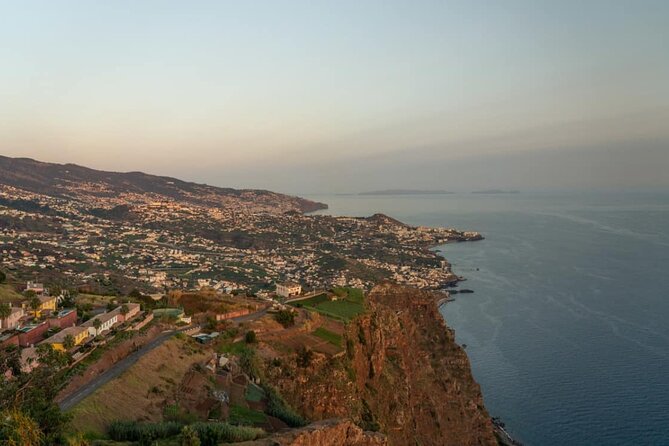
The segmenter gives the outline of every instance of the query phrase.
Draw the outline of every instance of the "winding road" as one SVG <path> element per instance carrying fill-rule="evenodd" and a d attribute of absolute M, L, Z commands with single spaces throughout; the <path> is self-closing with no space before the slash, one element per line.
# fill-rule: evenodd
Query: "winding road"
<path fill-rule="evenodd" d="M 66 397 L 58 403 L 61 410 L 66 411 L 71 409 L 102 386 L 117 377 L 133 365 L 143 356 L 162 344 L 175 334 L 193 328 L 191 327 L 186 327 L 181 329 L 168 331 L 162 333 L 136 351 L 112 365 L 110 368 Z M 229 320 L 236 322 L 247 322 L 261 318 L 266 314 L 268 309 L 266 308 L 257 312 Z"/>

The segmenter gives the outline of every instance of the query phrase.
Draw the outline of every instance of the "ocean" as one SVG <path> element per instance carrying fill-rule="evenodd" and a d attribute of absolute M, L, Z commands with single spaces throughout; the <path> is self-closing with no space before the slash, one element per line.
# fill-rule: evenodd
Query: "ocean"
<path fill-rule="evenodd" d="M 310 196 L 329 205 L 330 214 L 364 216 L 380 212 L 414 225 L 444 226 L 479 231 L 487 238 L 483 241 L 451 244 L 436 248 L 452 263 L 454 272 L 467 278 L 459 287 L 475 290 L 473 294 L 461 294 L 440 309 L 448 324 L 455 329 L 458 342 L 466 348 L 475 378 L 480 384 L 489 414 L 500 417 L 513 437 L 528 446 L 599 445 L 669 445 L 669 194 L 635 193 L 521 193 L 490 195 L 468 194 L 409 196 Z"/>

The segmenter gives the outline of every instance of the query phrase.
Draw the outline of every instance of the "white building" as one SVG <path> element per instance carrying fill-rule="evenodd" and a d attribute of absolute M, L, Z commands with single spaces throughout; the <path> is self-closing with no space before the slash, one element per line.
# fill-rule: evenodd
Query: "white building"
<path fill-rule="evenodd" d="M 45 289 L 43 284 L 41 283 L 29 281 L 27 283 L 26 291 L 32 291 L 39 295 L 45 293 Z"/>
<path fill-rule="evenodd" d="M 276 292 L 279 296 L 286 297 L 286 298 L 300 294 L 302 290 L 301 285 L 291 282 L 285 283 L 277 283 L 276 288 Z"/>
<path fill-rule="evenodd" d="M 112 311 L 113 312 L 104 313 L 94 317 L 87 321 L 82 326 L 87 328 L 90 336 L 96 336 L 101 334 L 106 331 L 111 330 L 111 328 L 119 322 L 119 313 Z M 99 328 L 95 329 L 95 320 L 99 320 L 100 324 Z"/>

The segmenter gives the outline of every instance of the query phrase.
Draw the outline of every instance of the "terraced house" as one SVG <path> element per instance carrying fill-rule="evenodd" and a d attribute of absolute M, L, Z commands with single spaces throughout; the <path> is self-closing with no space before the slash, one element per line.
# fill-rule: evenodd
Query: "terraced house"
<path fill-rule="evenodd" d="M 80 326 L 76 327 L 69 327 L 62 330 L 44 341 L 44 343 L 51 344 L 54 349 L 61 351 L 65 351 L 70 348 L 83 344 L 89 336 L 89 331 L 84 327 Z M 66 347 L 68 336 L 71 336 L 73 342 L 71 347 L 67 346 Z"/>
<path fill-rule="evenodd" d="M 39 296 L 40 304 L 39 308 L 37 310 L 37 315 L 40 316 L 44 313 L 56 312 L 57 302 L 57 298 L 54 296 Z"/>
<path fill-rule="evenodd" d="M 87 329 L 90 336 L 97 336 L 107 331 L 112 330 L 110 329 L 119 322 L 119 312 L 114 311 L 101 314 L 92 318 L 80 326 Z"/>

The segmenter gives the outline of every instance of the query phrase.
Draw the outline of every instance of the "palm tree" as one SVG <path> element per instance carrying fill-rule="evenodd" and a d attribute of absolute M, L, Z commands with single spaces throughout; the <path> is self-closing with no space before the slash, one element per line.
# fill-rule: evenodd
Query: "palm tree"
<path fill-rule="evenodd" d="M 37 318 L 38 316 L 38 310 L 39 310 L 41 306 L 41 302 L 39 298 L 35 295 L 31 299 L 29 303 L 30 308 L 34 311 L 34 317 Z"/>
<path fill-rule="evenodd" d="M 2 322 L 8 317 L 11 315 L 12 311 L 10 304 L 4 303 L 0 303 L 0 328 L 4 328 L 5 329 L 9 327 L 4 327 Z"/>
<path fill-rule="evenodd" d="M 96 330 L 96 335 L 100 333 L 98 333 L 100 327 L 102 324 L 99 318 L 97 318 L 93 320 L 93 326 Z"/>
<path fill-rule="evenodd" d="M 12 311 L 10 304 L 6 303 L 0 303 L 0 320 L 3 320 L 10 316 Z"/>
<path fill-rule="evenodd" d="M 63 346 L 68 350 L 74 347 L 75 345 L 75 341 L 74 337 L 70 334 L 66 335 L 63 341 Z"/>

